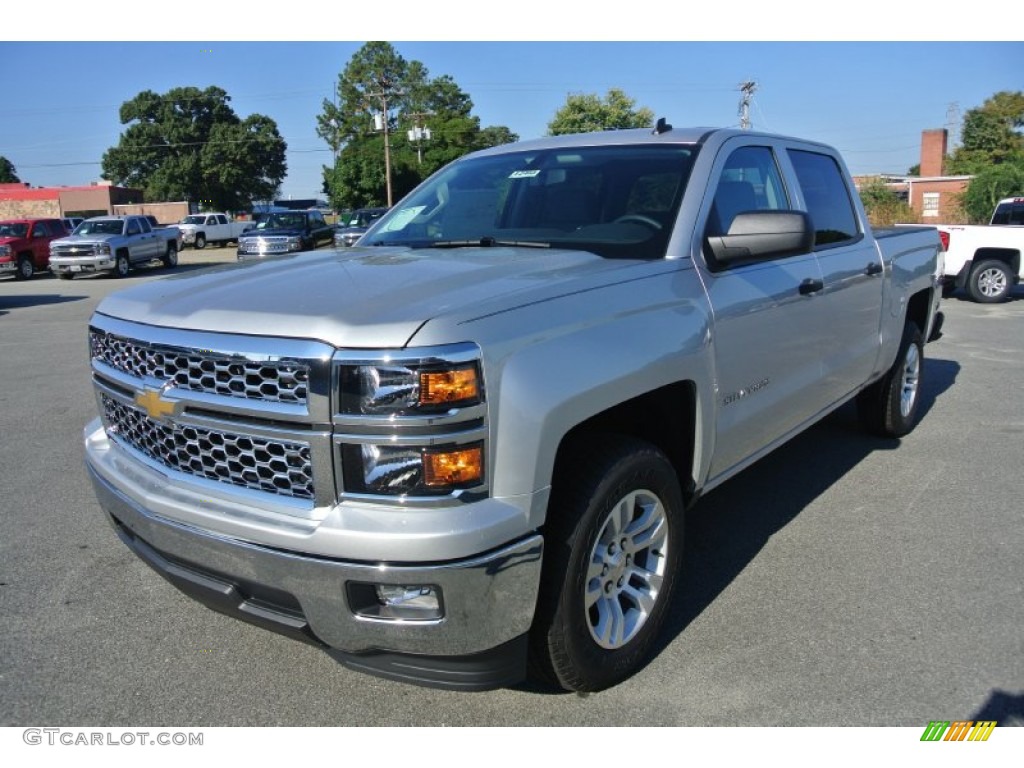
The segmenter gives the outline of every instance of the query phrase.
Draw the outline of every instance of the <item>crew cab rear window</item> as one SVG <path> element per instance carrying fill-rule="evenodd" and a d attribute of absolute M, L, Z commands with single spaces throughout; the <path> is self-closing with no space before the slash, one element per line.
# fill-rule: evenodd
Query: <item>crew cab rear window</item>
<path fill-rule="evenodd" d="M 836 245 L 858 239 L 860 234 L 852 201 L 842 173 L 834 158 L 828 155 L 800 150 L 787 150 L 794 167 L 808 211 L 815 228 L 815 243 L 816 247 Z"/>
<path fill-rule="evenodd" d="M 996 225 L 1024 225 L 1024 200 L 1010 203 L 999 203 L 990 223 Z"/>

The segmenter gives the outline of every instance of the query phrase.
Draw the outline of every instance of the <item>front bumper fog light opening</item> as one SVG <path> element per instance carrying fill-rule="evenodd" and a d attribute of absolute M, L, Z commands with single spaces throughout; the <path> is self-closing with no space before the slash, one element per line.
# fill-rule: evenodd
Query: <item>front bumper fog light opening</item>
<path fill-rule="evenodd" d="M 349 604 L 355 616 L 382 621 L 440 621 L 444 616 L 442 592 L 439 586 L 431 585 L 361 583 L 350 582 L 347 586 Z"/>

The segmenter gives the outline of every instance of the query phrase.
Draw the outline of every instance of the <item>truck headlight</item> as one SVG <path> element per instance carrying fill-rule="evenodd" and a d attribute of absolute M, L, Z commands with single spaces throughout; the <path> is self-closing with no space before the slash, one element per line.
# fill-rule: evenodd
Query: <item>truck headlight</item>
<path fill-rule="evenodd" d="M 105 243 L 103 243 L 96 246 L 96 253 L 99 255 L 109 255 L 112 253 L 111 246 Z"/>
<path fill-rule="evenodd" d="M 393 365 L 383 364 L 357 366 L 342 366 L 339 379 L 341 412 L 347 414 L 402 416 L 443 412 L 455 408 L 465 408 L 481 402 L 483 390 L 478 365 L 474 361 L 442 366 Z"/>
<path fill-rule="evenodd" d="M 0 257 L 6 257 L 11 255 L 12 250 L 9 245 L 0 245 Z M 52 254 L 52 248 L 51 251 Z"/>
<path fill-rule="evenodd" d="M 287 240 L 287 247 L 289 251 L 297 250 L 301 250 L 302 246 L 302 241 L 300 237 L 289 237 Z"/>
<path fill-rule="evenodd" d="M 344 446 L 343 455 L 345 486 L 347 492 L 397 496 L 425 496 L 449 494 L 457 490 L 478 487 L 484 483 L 484 459 L 482 441 L 469 444 L 424 447 L 369 444 Z"/>
<path fill-rule="evenodd" d="M 376 364 L 341 366 L 339 381 L 341 413 L 373 415 L 405 415 L 435 413 L 482 403 L 482 385 L 477 361 L 453 364 Z"/>

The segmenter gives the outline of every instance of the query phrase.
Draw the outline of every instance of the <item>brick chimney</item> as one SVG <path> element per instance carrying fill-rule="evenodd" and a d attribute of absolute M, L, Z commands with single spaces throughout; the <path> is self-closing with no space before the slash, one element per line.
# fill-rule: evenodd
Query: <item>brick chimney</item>
<path fill-rule="evenodd" d="M 946 129 L 929 129 L 922 132 L 920 164 L 920 177 L 932 177 L 944 175 L 944 164 L 947 148 L 948 133 Z"/>

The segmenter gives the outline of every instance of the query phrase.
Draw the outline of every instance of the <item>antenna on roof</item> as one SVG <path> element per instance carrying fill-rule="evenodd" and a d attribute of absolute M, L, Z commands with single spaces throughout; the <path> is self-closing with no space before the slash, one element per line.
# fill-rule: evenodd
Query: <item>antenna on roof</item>
<path fill-rule="evenodd" d="M 667 123 L 665 118 L 662 117 L 658 119 L 656 124 L 652 132 L 653 134 L 658 135 L 672 130 L 672 125 Z"/>

